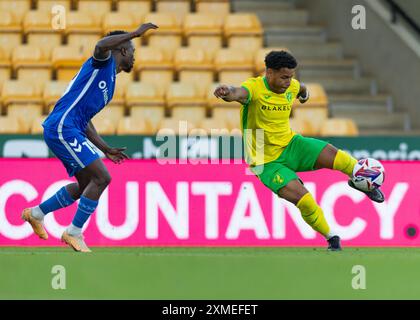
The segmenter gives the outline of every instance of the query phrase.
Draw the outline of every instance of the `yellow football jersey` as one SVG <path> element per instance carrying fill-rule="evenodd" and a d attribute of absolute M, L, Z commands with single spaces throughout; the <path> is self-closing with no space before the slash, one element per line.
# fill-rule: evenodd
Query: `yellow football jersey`
<path fill-rule="evenodd" d="M 300 90 L 300 83 L 296 79 L 292 79 L 290 87 L 282 94 L 278 94 L 271 91 L 266 78 L 261 77 L 251 78 L 242 83 L 242 87 L 246 89 L 249 94 L 247 103 L 241 106 L 241 126 L 243 134 L 245 149 L 245 158 L 248 164 L 252 166 L 259 165 L 276 160 L 284 149 L 289 143 L 296 133 L 291 130 L 289 120 L 293 103 Z"/>

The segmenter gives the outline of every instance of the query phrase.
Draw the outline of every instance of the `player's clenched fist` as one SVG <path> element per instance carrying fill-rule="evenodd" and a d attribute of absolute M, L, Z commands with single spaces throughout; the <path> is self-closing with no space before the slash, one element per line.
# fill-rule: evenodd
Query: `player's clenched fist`
<path fill-rule="evenodd" d="M 230 94 L 231 92 L 230 87 L 229 87 L 225 85 L 220 85 L 215 89 L 214 94 L 217 98 L 223 98 L 221 99 L 227 98 Z"/>

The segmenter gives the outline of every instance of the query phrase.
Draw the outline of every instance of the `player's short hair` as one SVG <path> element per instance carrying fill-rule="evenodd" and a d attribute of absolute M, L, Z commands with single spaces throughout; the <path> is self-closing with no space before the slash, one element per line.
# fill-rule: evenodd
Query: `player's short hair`
<path fill-rule="evenodd" d="M 265 58 L 265 62 L 266 68 L 268 68 L 278 70 L 282 68 L 294 69 L 296 68 L 298 64 L 296 60 L 289 52 L 283 50 L 281 51 L 272 51 L 267 54 Z"/>

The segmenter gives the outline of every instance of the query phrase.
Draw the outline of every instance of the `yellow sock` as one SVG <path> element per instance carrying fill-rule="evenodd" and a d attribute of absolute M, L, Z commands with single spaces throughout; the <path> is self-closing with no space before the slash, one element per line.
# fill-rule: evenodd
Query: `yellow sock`
<path fill-rule="evenodd" d="M 316 231 L 322 234 L 324 237 L 329 238 L 330 228 L 325 218 L 322 210 L 317 204 L 315 200 L 310 193 L 306 193 L 300 200 L 297 204 L 297 206 L 301 213 L 304 220 L 308 224 Z"/>
<path fill-rule="evenodd" d="M 347 176 L 352 177 L 352 175 L 353 169 L 357 162 L 357 160 L 347 153 L 339 149 L 334 160 L 333 169 L 336 170 L 340 171 L 347 175 Z"/>

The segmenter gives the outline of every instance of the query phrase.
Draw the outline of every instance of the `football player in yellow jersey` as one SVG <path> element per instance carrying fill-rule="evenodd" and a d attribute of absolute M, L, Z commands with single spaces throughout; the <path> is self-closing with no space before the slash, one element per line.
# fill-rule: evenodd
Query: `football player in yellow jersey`
<path fill-rule="evenodd" d="M 244 139 L 245 159 L 253 173 L 270 189 L 280 197 L 295 204 L 300 211 L 304 220 L 316 231 L 323 235 L 328 240 L 328 249 L 335 251 L 341 250 L 340 237 L 331 230 L 325 218 L 322 210 L 297 176 L 296 172 L 310 171 L 325 168 L 339 170 L 351 178 L 354 166 L 358 162 L 350 155 L 321 140 L 304 137 L 290 129 L 289 119 L 293 103 L 296 98 L 302 103 L 308 101 L 310 94 L 304 84 L 294 79 L 297 61 L 291 54 L 285 51 L 272 51 L 265 58 L 266 69 L 265 76 L 247 79 L 240 87 L 222 85 L 218 86 L 214 92 L 215 96 L 229 102 L 236 101 L 242 104 L 241 111 L 241 125 Z M 384 194 L 378 189 L 366 193 L 371 200 L 378 202 L 384 202 Z M 349 185 L 356 189 L 350 178 Z"/>

